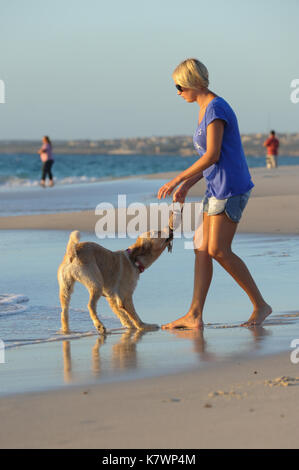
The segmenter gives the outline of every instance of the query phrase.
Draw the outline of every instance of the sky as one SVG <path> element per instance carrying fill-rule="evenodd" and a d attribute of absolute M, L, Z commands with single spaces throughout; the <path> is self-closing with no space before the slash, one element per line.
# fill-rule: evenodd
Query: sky
<path fill-rule="evenodd" d="M 230 103 L 237 115 L 241 133 L 264 133 L 273 128 L 278 132 L 299 132 L 299 103 L 295 104 L 290 100 L 292 79 L 299 79 L 299 0 L 150 0 L 50 0 L 0 0 L 0 79 L 5 86 L 5 103 L 0 103 L 0 139 L 39 139 L 45 134 L 54 139 L 104 139 L 175 135 L 192 135 L 196 127 L 199 108 L 196 103 L 187 103 L 177 95 L 171 75 L 175 67 L 187 57 L 196 57 L 208 67 L 210 79 L 210 89 Z"/>

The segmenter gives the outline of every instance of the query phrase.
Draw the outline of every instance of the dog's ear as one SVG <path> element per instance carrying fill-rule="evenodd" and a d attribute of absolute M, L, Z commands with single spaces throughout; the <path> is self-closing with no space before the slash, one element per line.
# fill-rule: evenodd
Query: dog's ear
<path fill-rule="evenodd" d="M 137 245 L 132 248 L 129 256 L 132 262 L 135 262 L 138 256 L 142 256 L 146 255 L 150 253 L 152 249 L 152 245 L 150 241 L 144 241 L 144 242 Z"/>

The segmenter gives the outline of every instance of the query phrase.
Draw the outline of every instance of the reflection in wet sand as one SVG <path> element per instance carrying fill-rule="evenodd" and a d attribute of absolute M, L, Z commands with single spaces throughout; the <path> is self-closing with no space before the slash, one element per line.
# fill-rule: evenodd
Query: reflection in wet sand
<path fill-rule="evenodd" d="M 92 371 L 95 376 L 100 376 L 101 371 L 100 352 L 100 348 L 105 342 L 106 338 L 107 337 L 103 335 L 98 337 L 92 349 Z"/>
<path fill-rule="evenodd" d="M 137 358 L 137 350 L 136 346 L 140 339 L 149 332 L 132 330 L 128 330 L 122 333 L 118 342 L 112 346 L 112 352 L 111 357 L 113 370 L 124 370 L 137 368 L 138 363 Z M 91 355 L 92 360 L 91 363 L 91 371 L 95 377 L 100 377 L 102 369 L 101 368 L 101 361 L 100 350 L 106 341 L 107 336 L 99 336 L 92 348 Z M 72 370 L 71 348 L 70 341 L 63 341 L 63 348 L 64 380 L 65 383 L 69 383 L 75 380 L 75 375 Z"/>
<path fill-rule="evenodd" d="M 71 358 L 71 354 L 70 341 L 63 341 L 63 354 L 64 374 L 64 379 L 65 383 L 70 383 L 72 380 L 72 373 Z"/>
<path fill-rule="evenodd" d="M 204 329 L 173 329 L 169 330 L 164 330 L 173 334 L 180 339 L 186 339 L 193 342 L 193 351 L 200 356 L 200 360 L 208 361 L 215 360 L 217 356 L 213 353 L 207 351 L 207 342 L 204 338 Z"/>
<path fill-rule="evenodd" d="M 218 354 L 208 351 L 208 344 L 204 337 L 204 330 L 202 329 L 194 330 L 196 329 L 170 329 L 164 331 L 174 334 L 177 338 L 189 340 L 193 342 L 193 351 L 199 356 L 200 360 L 205 361 L 215 361 L 221 359 Z M 252 344 L 255 350 L 261 348 L 261 340 L 263 340 L 265 336 L 272 335 L 272 332 L 266 329 L 263 326 L 255 325 L 247 329 L 252 335 L 254 341 L 249 343 L 248 352 L 252 351 Z"/>
<path fill-rule="evenodd" d="M 272 335 L 272 332 L 269 330 L 260 325 L 253 325 L 249 327 L 248 328 L 248 332 L 249 330 L 252 334 L 252 337 L 254 341 L 253 343 L 255 347 L 255 349 L 260 349 L 262 345 L 261 346 L 261 342 L 266 338 L 264 337 Z"/>
<path fill-rule="evenodd" d="M 113 346 L 112 351 L 112 360 L 113 368 L 119 370 L 137 368 L 137 350 L 136 345 L 138 342 L 146 332 L 142 331 L 134 330 L 126 330 L 122 335 L 119 342 Z"/>
<path fill-rule="evenodd" d="M 155 368 L 155 356 L 148 352 L 148 348 L 140 346 L 139 351 L 137 345 L 143 336 L 147 335 L 152 348 L 164 337 L 166 341 L 169 334 L 174 335 L 178 340 L 189 341 L 191 345 L 189 363 L 220 362 L 228 358 L 245 357 L 252 352 L 266 350 L 265 339 L 276 338 L 273 327 L 298 323 L 299 311 L 293 311 L 272 315 L 262 326 L 258 325 L 249 327 L 245 330 L 236 324 L 207 324 L 205 329 L 183 329 L 161 330 L 157 333 L 141 332 L 133 330 L 112 331 L 109 335 L 96 337 L 96 342 L 92 343 L 91 352 L 90 368 L 91 375 L 96 379 L 113 375 L 117 377 L 121 371 L 125 372 L 135 370 L 144 371 L 144 359 L 153 359 L 150 368 Z M 62 340 L 63 345 L 64 383 L 74 383 L 82 373 L 82 369 L 79 364 L 77 374 L 73 371 L 71 353 L 71 340 Z M 163 361 L 173 368 L 173 363 L 178 364 L 184 363 L 186 356 L 186 350 L 183 346 L 184 354 L 179 358 L 183 348 L 178 341 L 177 346 L 177 356 L 169 355 L 169 349 L 165 349 L 163 353 Z M 242 332 L 242 342 L 238 338 L 238 334 L 227 335 L 223 328 L 233 329 L 240 328 Z M 229 347 L 222 348 L 223 340 L 226 336 L 226 343 Z M 103 347 L 105 347 L 104 354 L 100 354 Z M 84 368 L 84 373 L 89 371 Z M 231 341 L 232 337 L 236 339 Z"/>

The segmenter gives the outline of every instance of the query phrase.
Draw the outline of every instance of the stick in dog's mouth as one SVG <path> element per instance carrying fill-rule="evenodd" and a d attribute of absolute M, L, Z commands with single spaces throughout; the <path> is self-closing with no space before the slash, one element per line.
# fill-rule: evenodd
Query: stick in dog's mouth
<path fill-rule="evenodd" d="M 169 229 L 169 236 L 166 241 L 169 242 L 168 249 L 169 253 L 170 252 L 172 251 L 172 247 L 173 233 L 176 228 L 181 224 L 181 218 L 183 209 L 183 205 L 181 205 L 181 209 L 179 210 L 171 211 L 171 214 L 169 218 L 168 231 Z"/>

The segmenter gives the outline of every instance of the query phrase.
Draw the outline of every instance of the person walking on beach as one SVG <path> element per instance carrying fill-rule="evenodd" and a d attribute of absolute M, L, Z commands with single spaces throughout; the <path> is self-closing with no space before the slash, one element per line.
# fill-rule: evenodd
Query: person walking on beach
<path fill-rule="evenodd" d="M 40 155 L 41 160 L 43 164 L 42 167 L 42 174 L 40 183 L 42 187 L 45 187 L 46 177 L 48 174 L 49 180 L 49 185 L 50 187 L 54 185 L 53 177 L 51 169 L 53 165 L 54 161 L 52 153 L 52 144 L 49 137 L 48 136 L 44 136 L 42 140 L 43 144 L 39 151 L 38 152 Z"/>
<path fill-rule="evenodd" d="M 172 75 L 179 96 L 189 103 L 197 103 L 199 107 L 199 116 L 197 128 L 193 138 L 194 146 L 201 157 L 191 166 L 160 188 L 158 192 L 159 199 L 170 195 L 178 187 L 173 195 L 173 201 L 183 203 L 190 188 L 204 176 L 207 188 L 203 202 L 203 234 L 201 246 L 194 245 L 195 257 L 194 284 L 193 297 L 189 311 L 179 319 L 162 326 L 163 329 L 180 328 L 203 328 L 203 311 L 206 298 L 211 283 L 213 272 L 213 259 L 217 261 L 235 280 L 247 294 L 253 305 L 253 311 L 250 319 L 241 326 L 260 325 L 273 310 L 264 299 L 244 262 L 232 251 L 231 245 L 243 211 L 248 201 L 253 185 L 242 146 L 236 115 L 230 106 L 222 97 L 218 96 L 208 88 L 209 82 L 208 70 L 199 60 L 191 58 L 184 61 L 177 66 Z"/>
<path fill-rule="evenodd" d="M 272 129 L 269 136 L 266 140 L 263 145 L 267 148 L 266 163 L 266 167 L 270 169 L 275 168 L 277 168 L 278 164 L 277 159 L 278 161 L 278 156 L 279 140 L 276 138 L 274 129 L 273 131 Z"/>

